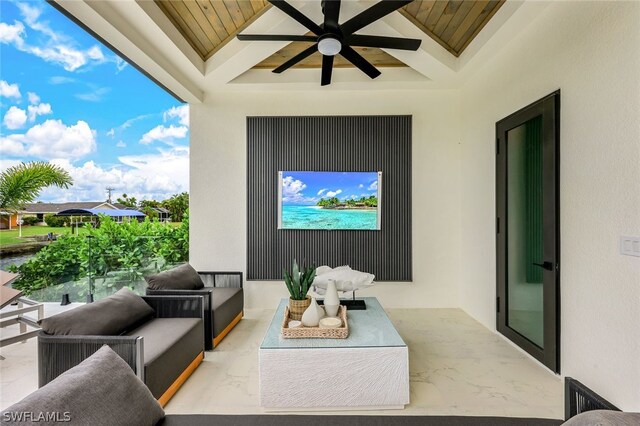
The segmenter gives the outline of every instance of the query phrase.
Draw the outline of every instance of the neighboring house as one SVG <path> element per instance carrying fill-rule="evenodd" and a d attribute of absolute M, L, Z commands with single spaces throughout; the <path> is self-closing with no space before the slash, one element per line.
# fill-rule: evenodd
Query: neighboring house
<path fill-rule="evenodd" d="M 15 212 L 11 213 L 7 212 L 0 212 L 0 229 L 13 229 L 18 227 L 18 220 L 19 215 L 25 212 Z"/>
<path fill-rule="evenodd" d="M 166 209 L 161 207 L 153 207 L 152 209 L 157 212 L 158 216 L 158 220 L 162 222 L 170 222 L 171 220 L 171 216 L 170 212 Z"/>
<path fill-rule="evenodd" d="M 45 215 L 52 214 L 57 214 L 64 210 L 77 209 L 110 209 L 114 210 L 127 208 L 123 205 L 118 203 L 110 203 L 102 201 L 98 201 L 94 202 L 77 202 L 55 203 L 31 203 L 25 205 L 23 214 L 28 215 L 35 216 L 43 222 Z"/>

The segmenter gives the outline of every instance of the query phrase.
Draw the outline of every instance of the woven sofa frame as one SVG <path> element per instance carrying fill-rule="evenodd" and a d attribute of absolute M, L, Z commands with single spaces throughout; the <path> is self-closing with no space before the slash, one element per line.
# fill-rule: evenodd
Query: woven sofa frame
<path fill-rule="evenodd" d="M 132 369 L 137 376 L 144 382 L 145 381 L 144 338 L 135 336 L 65 335 L 50 335 L 41 331 L 38 335 L 38 369 L 39 387 L 42 387 L 64 372 L 75 366 L 93 354 L 105 344 L 112 348 Z M 199 318 L 204 319 L 204 301 L 202 296 L 186 296 L 142 296 L 146 303 L 152 307 L 155 312 L 152 318 Z M 203 351 L 197 359 L 201 360 Z M 168 401 L 171 395 L 164 402 Z"/>
<path fill-rule="evenodd" d="M 196 290 L 185 290 L 171 289 L 155 290 L 147 289 L 147 295 L 165 295 L 204 296 L 204 306 L 205 350 L 213 350 L 217 344 L 237 323 L 242 317 L 243 311 L 227 327 L 221 336 L 214 338 L 211 309 L 213 303 L 212 296 L 212 289 L 221 287 L 218 282 L 219 277 L 235 277 L 239 284 L 232 288 L 243 288 L 243 272 L 215 271 L 198 271 L 205 285 L 204 288 Z"/>

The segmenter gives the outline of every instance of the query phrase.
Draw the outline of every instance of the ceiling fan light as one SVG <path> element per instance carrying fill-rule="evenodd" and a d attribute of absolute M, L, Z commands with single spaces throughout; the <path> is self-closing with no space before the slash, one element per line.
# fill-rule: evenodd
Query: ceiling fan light
<path fill-rule="evenodd" d="M 326 37 L 319 41 L 318 46 L 318 50 L 322 55 L 329 56 L 334 56 L 340 52 L 342 47 L 341 43 L 338 39 L 331 37 Z"/>

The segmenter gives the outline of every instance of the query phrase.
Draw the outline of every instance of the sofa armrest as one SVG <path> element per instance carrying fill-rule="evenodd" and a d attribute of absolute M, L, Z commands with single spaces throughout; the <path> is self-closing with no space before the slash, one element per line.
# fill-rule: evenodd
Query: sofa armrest
<path fill-rule="evenodd" d="M 243 288 L 243 272 L 211 271 L 198 271 L 198 273 L 201 277 L 206 287 L 222 287 Z"/>
<path fill-rule="evenodd" d="M 204 319 L 204 297 L 201 295 L 186 296 L 166 295 L 160 296 L 155 295 L 151 296 L 141 296 L 155 311 L 154 318 L 199 318 Z"/>
<path fill-rule="evenodd" d="M 94 353 L 104 345 L 108 345 L 112 349 L 128 364 L 139 378 L 144 381 L 144 371 L 143 338 L 134 336 L 125 336 L 49 335 L 41 331 L 38 335 L 38 367 L 39 387 L 42 387 L 64 372 L 77 365 Z"/>

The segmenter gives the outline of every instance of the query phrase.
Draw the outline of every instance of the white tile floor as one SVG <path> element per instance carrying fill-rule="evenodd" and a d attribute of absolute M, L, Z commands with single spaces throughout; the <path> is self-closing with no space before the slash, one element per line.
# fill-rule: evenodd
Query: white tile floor
<path fill-rule="evenodd" d="M 402 411 L 366 412 L 372 414 L 489 415 L 526 417 L 563 418 L 563 391 L 560 379 L 458 309 L 392 309 L 387 312 L 410 349 L 411 403 Z M 206 353 L 205 360 L 164 409 L 169 413 L 263 413 L 258 404 L 258 348 L 273 314 L 272 310 L 247 310 L 244 318 L 214 351 Z M 7 358 L 0 362 L 0 409 L 5 408 L 37 388 L 36 343 L 32 340 L 0 349 L 0 353 Z M 322 360 L 307 360 L 307 368 L 322 368 Z M 45 315 L 51 315 L 56 305 L 45 310 Z"/>

